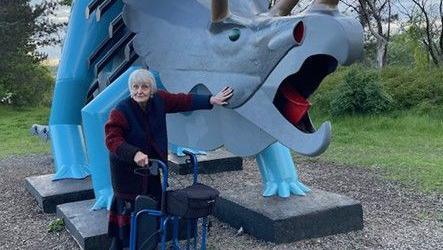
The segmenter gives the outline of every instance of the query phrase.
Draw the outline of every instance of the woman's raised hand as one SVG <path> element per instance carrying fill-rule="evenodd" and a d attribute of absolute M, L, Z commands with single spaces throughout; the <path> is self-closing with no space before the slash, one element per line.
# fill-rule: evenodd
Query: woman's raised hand
<path fill-rule="evenodd" d="M 233 95 L 233 89 L 229 87 L 225 87 L 218 93 L 210 98 L 210 103 L 213 105 L 224 105 L 228 104 L 227 100 Z"/>
<path fill-rule="evenodd" d="M 139 151 L 135 154 L 134 159 L 134 161 L 138 166 L 143 167 L 147 165 L 148 165 L 149 161 L 149 159 L 147 155 Z"/>

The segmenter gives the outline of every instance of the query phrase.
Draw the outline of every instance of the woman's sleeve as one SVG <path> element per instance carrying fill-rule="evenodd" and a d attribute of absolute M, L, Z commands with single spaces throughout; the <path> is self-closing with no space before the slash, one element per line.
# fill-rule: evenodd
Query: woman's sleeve
<path fill-rule="evenodd" d="M 211 96 L 209 95 L 187 94 L 181 93 L 177 94 L 173 94 L 166 91 L 159 90 L 158 93 L 164 101 L 165 105 L 165 112 L 168 113 L 183 112 L 196 110 L 203 109 L 212 109 L 213 105 L 211 105 L 209 101 Z"/>
<path fill-rule="evenodd" d="M 114 109 L 112 110 L 109 118 L 105 125 L 105 139 L 106 145 L 109 151 L 117 155 L 121 160 L 129 162 L 133 162 L 134 156 L 140 149 L 126 142 L 124 135 L 125 131 L 129 126 L 127 121 L 123 113 L 119 111 Z"/>

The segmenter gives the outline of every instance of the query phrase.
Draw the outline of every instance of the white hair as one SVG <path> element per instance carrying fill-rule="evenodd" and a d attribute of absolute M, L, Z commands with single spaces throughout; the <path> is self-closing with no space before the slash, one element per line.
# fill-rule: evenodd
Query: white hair
<path fill-rule="evenodd" d="M 137 83 L 137 84 L 141 85 L 145 84 L 149 85 L 149 81 L 150 82 L 151 92 L 152 94 L 156 93 L 157 89 L 156 81 L 154 75 L 149 71 L 145 69 L 137 69 L 130 74 L 128 82 L 128 87 L 131 92 L 131 90 L 133 85 Z"/>

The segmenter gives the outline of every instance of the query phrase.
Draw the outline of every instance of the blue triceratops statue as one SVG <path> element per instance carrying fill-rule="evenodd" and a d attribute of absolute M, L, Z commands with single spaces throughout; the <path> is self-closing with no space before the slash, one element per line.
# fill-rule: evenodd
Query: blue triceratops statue
<path fill-rule="evenodd" d="M 232 86 L 235 93 L 226 107 L 216 107 L 214 111 L 198 111 L 168 116 L 168 135 L 171 142 L 178 145 L 207 150 L 215 149 L 222 146 L 237 155 L 244 156 L 256 155 L 258 165 L 263 176 L 264 196 L 277 194 L 286 198 L 290 193 L 303 194 L 309 189 L 299 182 L 288 148 L 303 155 L 314 156 L 321 154 L 329 146 L 331 127 L 329 122 L 323 123 L 318 130 L 314 129 L 306 112 L 306 103 L 298 100 L 308 98 L 317 88 L 325 76 L 333 72 L 338 64 L 347 65 L 358 59 L 361 54 L 363 33 L 361 25 L 352 18 L 341 15 L 337 9 L 338 0 L 315 0 L 305 12 L 294 16 L 287 16 L 298 1 L 282 0 L 269 10 L 267 0 L 179 0 L 146 0 L 96 1 L 88 3 L 84 1 L 74 2 L 68 33 L 58 74 L 50 123 L 50 129 L 57 171 L 56 178 L 83 177 L 91 173 L 97 201 L 94 207 L 98 208 L 110 205 L 111 189 L 107 153 L 104 143 L 103 125 L 111 108 L 128 94 L 126 82 L 129 74 L 137 67 L 146 66 L 160 73 L 162 87 L 172 92 L 216 93 L 226 85 Z M 81 16 L 86 9 L 87 17 Z M 96 11 L 95 17 L 91 16 L 92 11 Z"/>
<path fill-rule="evenodd" d="M 159 1 L 149 0 L 125 0 L 124 19 L 129 29 L 136 33 L 134 41 L 135 52 L 142 57 L 146 65 L 160 72 L 165 88 L 173 92 L 183 91 L 188 92 L 217 93 L 226 83 L 233 88 L 235 94 L 226 108 L 221 108 L 214 112 L 196 112 L 189 114 L 172 115 L 168 124 L 169 139 L 174 143 L 205 149 L 214 149 L 223 145 L 234 154 L 245 156 L 258 154 L 267 147 L 277 141 L 301 154 L 315 156 L 323 152 L 329 144 L 330 134 L 330 123 L 325 123 L 315 133 L 302 133 L 278 109 L 273 103 L 283 82 L 287 79 L 289 88 L 296 88 L 299 92 L 317 87 L 323 77 L 334 71 L 337 63 L 346 64 L 357 59 L 361 51 L 361 30 L 357 21 L 340 15 L 336 10 L 308 11 L 303 15 L 279 17 L 270 15 L 265 1 L 230 1 L 235 8 L 227 9 L 227 1 L 216 1 L 223 9 L 212 10 L 216 13 L 226 13 L 225 16 L 212 17 L 218 22 L 210 22 L 211 18 L 211 1 L 197 0 L 180 1 L 168 0 Z M 305 75 L 297 78 L 296 73 Z"/>

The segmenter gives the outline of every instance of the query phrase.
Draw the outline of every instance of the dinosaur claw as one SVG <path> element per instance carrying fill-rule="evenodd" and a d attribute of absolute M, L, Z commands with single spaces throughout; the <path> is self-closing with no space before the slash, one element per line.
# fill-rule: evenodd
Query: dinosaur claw
<path fill-rule="evenodd" d="M 293 182 L 289 184 L 291 193 L 295 195 L 301 196 L 305 196 L 308 191 L 309 193 L 310 189 L 306 187 L 306 186 L 301 183 L 297 181 L 298 182 Z"/>
<path fill-rule="evenodd" d="M 278 143 L 275 143 L 259 154 L 256 157 L 257 164 L 262 175 L 264 189 L 263 196 L 267 197 L 277 195 L 283 198 L 288 198 L 291 194 L 303 196 L 311 190 L 301 183 L 296 172 L 296 168 L 291 155 L 289 149 Z"/>
<path fill-rule="evenodd" d="M 290 189 L 288 183 L 284 181 L 285 182 L 281 182 L 278 186 L 278 196 L 282 197 L 283 198 L 288 198 L 290 195 Z"/>
<path fill-rule="evenodd" d="M 263 196 L 268 197 L 276 195 L 283 198 L 288 198 L 291 194 L 299 196 L 305 196 L 307 192 L 310 192 L 311 190 L 299 181 L 293 181 L 289 183 L 285 181 L 283 181 L 279 183 L 271 182 L 266 183 L 265 186 L 263 193 Z"/>
<path fill-rule="evenodd" d="M 266 197 L 272 196 L 276 194 L 278 189 L 278 188 L 277 184 L 272 182 L 269 182 L 265 184 L 265 187 L 263 192 L 263 196 Z"/>

